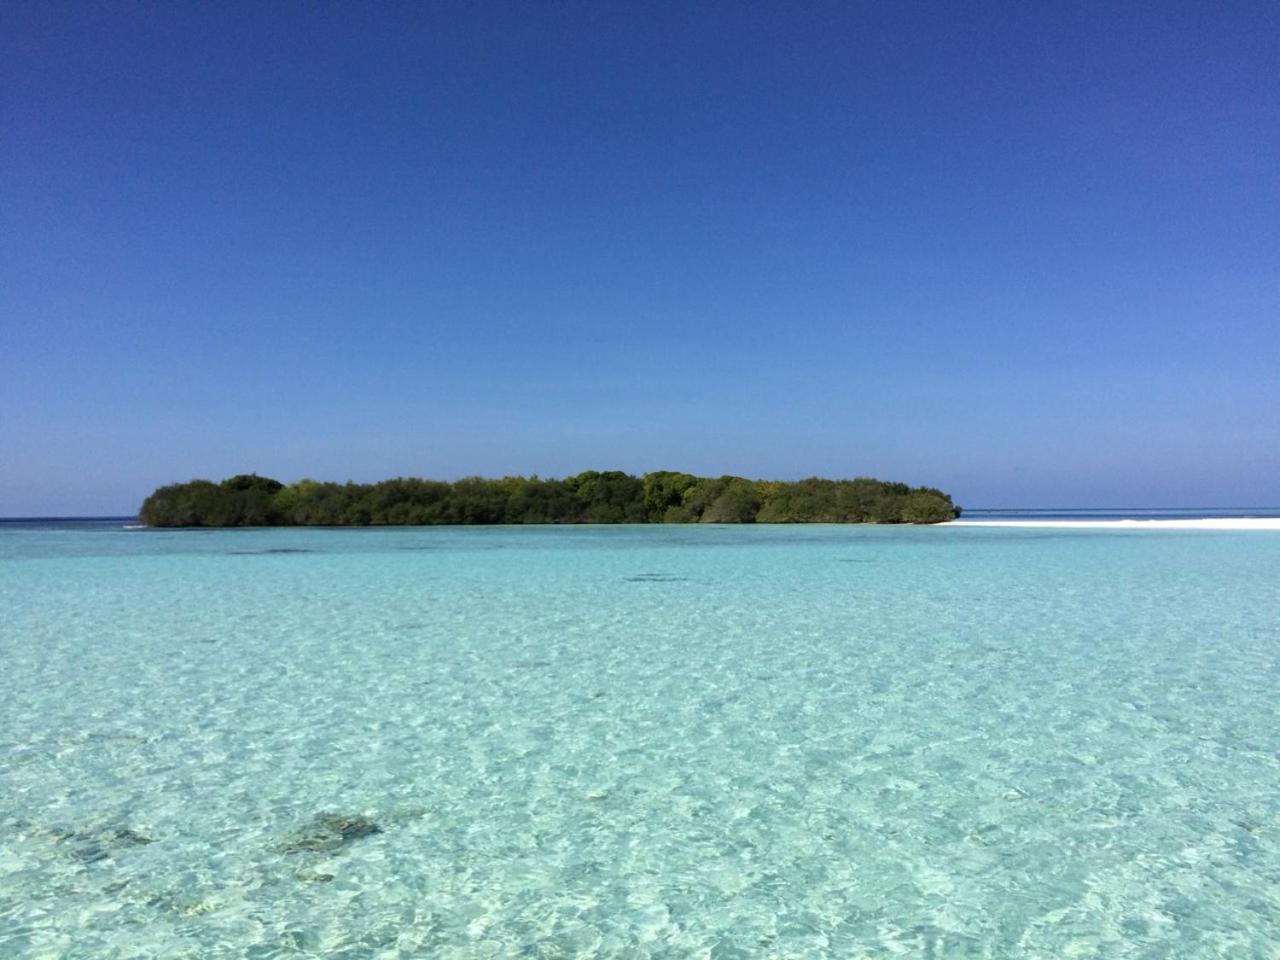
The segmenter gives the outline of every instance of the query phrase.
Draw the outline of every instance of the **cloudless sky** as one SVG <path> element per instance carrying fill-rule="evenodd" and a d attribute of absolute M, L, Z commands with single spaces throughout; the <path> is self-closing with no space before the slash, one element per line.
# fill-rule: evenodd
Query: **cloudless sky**
<path fill-rule="evenodd" d="M 156 484 L 251 471 L 290 480 L 661 469 L 774 478 L 869 475 L 943 487 L 965 506 L 1280 505 L 1280 4 L 1160 3 L 54 3 L 9 1 L 0 12 L 0 515 L 130 513 Z"/>

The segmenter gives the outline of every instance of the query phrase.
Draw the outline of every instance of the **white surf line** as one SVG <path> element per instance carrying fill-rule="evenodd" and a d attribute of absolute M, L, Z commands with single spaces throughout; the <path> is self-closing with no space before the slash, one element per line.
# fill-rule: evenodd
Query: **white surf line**
<path fill-rule="evenodd" d="M 1240 518 L 1155 519 L 1075 520 L 966 520 L 962 518 L 941 525 L 951 527 L 992 527 L 996 528 L 1132 530 L 1136 531 L 1171 530 L 1264 531 L 1280 531 L 1280 518 Z"/>

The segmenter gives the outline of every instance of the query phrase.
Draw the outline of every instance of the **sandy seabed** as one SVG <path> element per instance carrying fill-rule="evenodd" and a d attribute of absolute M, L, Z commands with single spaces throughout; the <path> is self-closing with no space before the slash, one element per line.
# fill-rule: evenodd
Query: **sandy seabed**
<path fill-rule="evenodd" d="M 607 958 L 1104 957 L 1108 960 L 1280 956 L 1280 730 L 1274 709 L 1280 664 L 1280 536 L 797 524 L 657 525 L 137 531 L 32 527 L 0 530 L 0 958 L 239 960 L 245 956 L 465 960 L 523 957 Z"/>

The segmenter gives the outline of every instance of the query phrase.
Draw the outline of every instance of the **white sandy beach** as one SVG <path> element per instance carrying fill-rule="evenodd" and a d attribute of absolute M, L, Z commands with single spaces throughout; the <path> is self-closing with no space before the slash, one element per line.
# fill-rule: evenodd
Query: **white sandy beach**
<path fill-rule="evenodd" d="M 1234 517 L 1228 518 L 1167 519 L 1140 520 L 1136 519 L 1094 520 L 969 520 L 961 519 L 947 523 L 942 526 L 963 527 L 1044 528 L 1151 531 L 1158 530 L 1274 531 L 1280 531 L 1280 518 L 1254 518 Z"/>

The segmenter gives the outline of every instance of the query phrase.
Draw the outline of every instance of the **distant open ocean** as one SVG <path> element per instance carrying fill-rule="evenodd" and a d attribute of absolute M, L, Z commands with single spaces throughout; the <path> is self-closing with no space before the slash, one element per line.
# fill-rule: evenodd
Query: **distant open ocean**
<path fill-rule="evenodd" d="M 1280 956 L 1280 533 L 847 526 L 605 526 L 161 531 L 121 519 L 0 523 L 0 958 L 773 958 L 950 957 L 1260 958 Z M 977 520 L 1280 516 L 1280 511 L 968 511 Z"/>

